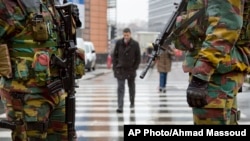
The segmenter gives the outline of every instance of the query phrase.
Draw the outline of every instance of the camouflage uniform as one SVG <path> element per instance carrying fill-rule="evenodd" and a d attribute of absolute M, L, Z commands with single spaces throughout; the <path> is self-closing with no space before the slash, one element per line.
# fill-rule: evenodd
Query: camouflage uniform
<path fill-rule="evenodd" d="M 59 17 L 56 11 L 51 10 L 51 14 L 48 10 L 48 7 L 42 2 L 42 14 L 47 27 L 48 37 L 44 42 L 33 38 L 40 35 L 34 35 L 33 28 L 34 28 L 32 20 L 35 13 L 40 13 L 39 6 L 40 0 L 25 1 L 26 5 L 19 0 L 0 0 L 0 43 L 8 45 L 9 54 L 12 68 L 12 76 L 2 76 L 0 83 L 1 87 L 0 91 L 1 97 L 6 109 L 6 114 L 9 121 L 15 122 L 17 126 L 15 130 L 12 131 L 12 141 L 68 141 L 67 134 L 67 125 L 65 122 L 65 99 L 67 94 L 62 90 L 57 93 L 50 94 L 46 85 L 50 82 L 58 78 L 58 67 L 50 67 L 50 57 L 52 53 L 60 57 L 62 50 L 57 47 L 58 39 L 58 35 L 55 29 L 56 27 L 55 21 L 59 21 Z M 55 19 L 54 22 L 52 18 L 52 14 Z M 30 4 L 30 8 L 26 6 Z"/>
<path fill-rule="evenodd" d="M 202 80 L 208 81 L 208 94 L 206 98 L 208 104 L 205 106 L 200 108 L 192 107 L 193 113 L 194 124 L 213 124 L 222 125 L 237 124 L 237 117 L 239 116 L 237 113 L 237 98 L 238 91 L 242 85 L 246 74 L 250 72 L 249 61 L 249 27 L 248 23 L 249 15 L 249 0 L 244 3 L 244 0 L 188 0 L 187 13 L 177 18 L 177 27 L 184 21 L 198 10 L 205 6 L 205 13 L 196 20 L 184 31 L 180 34 L 179 39 L 175 42 L 176 48 L 186 51 L 185 58 L 183 65 L 183 70 L 190 74 L 190 79 L 194 76 Z"/>

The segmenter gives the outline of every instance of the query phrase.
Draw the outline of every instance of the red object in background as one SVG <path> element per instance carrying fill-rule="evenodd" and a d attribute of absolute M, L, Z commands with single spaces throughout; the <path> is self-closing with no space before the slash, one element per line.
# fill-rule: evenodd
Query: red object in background
<path fill-rule="evenodd" d="M 108 67 L 106 68 L 111 69 L 112 65 L 112 59 L 111 55 L 108 55 L 107 58 L 107 62 L 106 60 L 107 66 Z"/>

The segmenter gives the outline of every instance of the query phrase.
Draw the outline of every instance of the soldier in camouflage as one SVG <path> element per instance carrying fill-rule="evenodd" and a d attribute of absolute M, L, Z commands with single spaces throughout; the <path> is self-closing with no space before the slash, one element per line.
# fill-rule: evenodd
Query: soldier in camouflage
<path fill-rule="evenodd" d="M 55 0 L 0 0 L 0 40 L 1 48 L 7 47 L 7 53 L 1 52 L 1 57 L 8 61 L 7 65 L 0 67 L 10 71 L 4 71 L 0 72 L 0 91 L 1 99 L 5 106 L 8 122 L 14 124 L 14 127 L 11 134 L 13 141 L 68 141 L 67 125 L 65 121 L 65 99 L 67 95 L 63 89 L 55 93 L 49 93 L 47 85 L 59 77 L 58 67 L 54 66 L 50 66 L 50 58 L 52 54 L 61 57 L 63 50 L 57 46 L 59 41 L 57 29 L 59 24 L 59 15 L 53 6 L 59 4 L 59 2 Z"/>
<path fill-rule="evenodd" d="M 201 15 L 191 24 L 190 24 L 186 30 L 181 33 L 175 43 L 176 48 L 186 51 L 186 56 L 183 65 L 183 71 L 190 74 L 190 82 L 187 91 L 187 101 L 193 112 L 193 120 L 195 125 L 202 125 L 206 124 L 213 125 L 236 125 L 240 114 L 237 105 L 237 97 L 238 91 L 243 84 L 245 76 L 250 72 L 249 61 L 250 50 L 249 49 L 249 39 L 250 35 L 249 20 L 250 0 L 188 0 L 187 10 L 186 13 L 178 17 L 176 25 L 177 27 L 196 12 L 204 7 L 206 12 Z"/>

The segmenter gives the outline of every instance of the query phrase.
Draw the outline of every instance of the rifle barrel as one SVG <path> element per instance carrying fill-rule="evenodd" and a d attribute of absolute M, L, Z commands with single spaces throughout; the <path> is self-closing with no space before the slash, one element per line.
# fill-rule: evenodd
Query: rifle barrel
<path fill-rule="evenodd" d="M 151 64 L 160 53 L 161 48 L 162 49 L 164 50 L 163 46 L 165 45 L 163 44 L 170 44 L 174 38 L 175 37 L 172 33 L 176 22 L 176 18 L 184 11 L 187 5 L 187 1 L 185 0 L 183 0 L 178 4 L 175 3 L 175 5 L 177 5 L 176 9 L 172 14 L 165 27 L 164 26 L 164 31 L 159 35 L 153 44 L 154 48 L 153 54 L 150 59 L 146 67 L 142 72 L 140 76 L 140 78 L 144 78 L 148 70 L 151 66 Z"/>

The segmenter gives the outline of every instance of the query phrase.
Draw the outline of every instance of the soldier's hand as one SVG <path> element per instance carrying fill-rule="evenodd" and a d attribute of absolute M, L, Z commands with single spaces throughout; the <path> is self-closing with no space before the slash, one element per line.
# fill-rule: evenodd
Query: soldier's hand
<path fill-rule="evenodd" d="M 208 94 L 207 88 L 208 86 L 208 82 L 200 79 L 196 77 L 193 77 L 188 87 L 186 92 L 187 94 L 187 101 L 190 107 L 194 107 L 199 108 L 204 106 L 208 104 L 207 103 L 206 97 Z"/>

